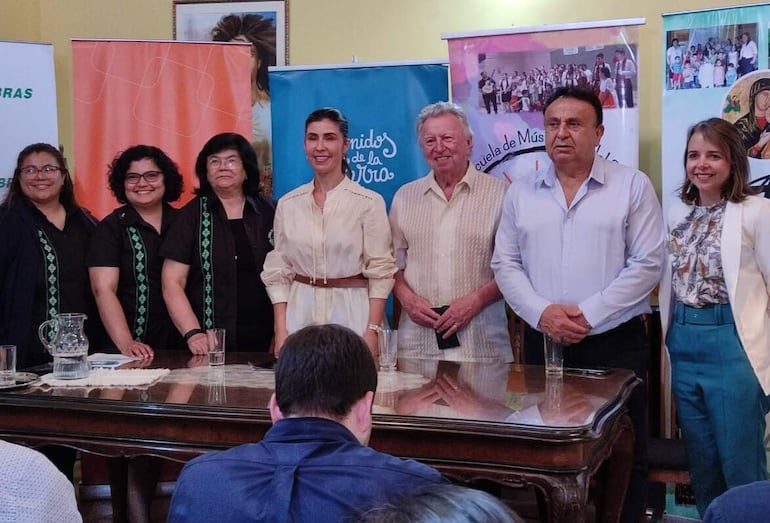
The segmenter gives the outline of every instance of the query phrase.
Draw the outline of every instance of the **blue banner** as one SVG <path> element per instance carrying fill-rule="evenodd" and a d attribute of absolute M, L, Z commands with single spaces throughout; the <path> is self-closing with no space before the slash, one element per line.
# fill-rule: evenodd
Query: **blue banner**
<path fill-rule="evenodd" d="M 395 192 L 401 185 L 425 175 L 429 170 L 417 143 L 415 120 L 421 108 L 428 104 L 448 99 L 448 74 L 446 65 L 430 64 L 413 65 L 341 66 L 298 70 L 292 67 L 269 70 L 273 119 L 272 125 L 274 139 L 273 162 L 273 195 L 278 198 L 300 185 L 311 180 L 313 173 L 305 158 L 303 143 L 305 118 L 315 109 L 330 106 L 341 110 L 348 119 L 350 126 L 349 136 L 351 141 L 347 157 L 351 167 L 353 180 L 383 195 L 388 206 Z"/>

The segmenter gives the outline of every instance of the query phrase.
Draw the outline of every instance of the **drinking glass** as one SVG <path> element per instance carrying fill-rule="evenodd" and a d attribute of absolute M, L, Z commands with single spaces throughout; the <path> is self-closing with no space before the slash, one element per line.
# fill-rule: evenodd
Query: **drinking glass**
<path fill-rule="evenodd" d="M 11 385 L 15 384 L 16 356 L 16 345 L 0 345 L 0 386 L 5 385 Z"/>
<path fill-rule="evenodd" d="M 563 344 L 557 341 L 550 336 L 544 335 L 544 359 L 546 375 L 561 376 L 563 375 Z"/>
<path fill-rule="evenodd" d="M 206 333 L 208 344 L 208 358 L 209 366 L 217 366 L 224 365 L 225 361 L 225 337 L 226 333 L 224 328 L 213 328 L 207 330 Z"/>
<path fill-rule="evenodd" d="M 379 363 L 381 371 L 396 371 L 397 353 L 397 330 L 386 328 L 387 329 L 382 329 L 378 337 L 379 353 Z"/>

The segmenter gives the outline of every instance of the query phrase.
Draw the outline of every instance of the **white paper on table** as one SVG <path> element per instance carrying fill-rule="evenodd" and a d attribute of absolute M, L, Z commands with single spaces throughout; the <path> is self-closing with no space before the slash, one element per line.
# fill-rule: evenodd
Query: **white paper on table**
<path fill-rule="evenodd" d="M 140 359 L 142 358 L 136 358 L 119 353 L 117 354 L 95 353 L 88 356 L 88 360 L 92 369 L 96 369 L 100 368 L 105 369 L 114 369 L 125 363 Z"/>

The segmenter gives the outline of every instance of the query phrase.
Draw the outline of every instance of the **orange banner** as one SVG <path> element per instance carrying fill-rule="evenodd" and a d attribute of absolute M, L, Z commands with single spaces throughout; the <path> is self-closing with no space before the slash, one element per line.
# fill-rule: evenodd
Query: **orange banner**
<path fill-rule="evenodd" d="M 194 172 L 195 159 L 202 146 L 211 136 L 223 132 L 237 132 L 248 138 L 251 134 L 251 79 L 250 48 L 249 44 L 134 41 L 73 40 L 74 145 L 75 149 L 74 176 L 78 201 L 100 219 L 118 205 L 108 187 L 108 166 L 118 153 L 133 145 L 144 144 L 160 147 L 178 164 L 185 180 L 185 191 L 178 205 L 190 200 L 197 183 Z"/>

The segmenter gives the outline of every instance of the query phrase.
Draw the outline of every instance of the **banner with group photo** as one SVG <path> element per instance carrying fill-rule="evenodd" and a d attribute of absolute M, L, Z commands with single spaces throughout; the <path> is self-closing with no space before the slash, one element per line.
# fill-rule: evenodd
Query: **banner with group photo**
<path fill-rule="evenodd" d="M 19 152 L 29 144 L 43 142 L 58 146 L 58 126 L 53 46 L 49 44 L 5 41 L 0 41 L 0 116 L 0 187 L 0 203 L 4 199 L 13 174 Z"/>
<path fill-rule="evenodd" d="M 251 136 L 251 111 L 250 48 L 249 44 L 150 41 L 72 40 L 73 72 L 75 163 L 76 192 L 79 202 L 101 219 L 118 205 L 108 188 L 108 165 L 117 154 L 131 146 L 139 144 L 154 145 L 166 152 L 179 166 L 184 178 L 185 190 L 180 204 L 190 199 L 197 184 L 194 173 L 195 160 L 204 143 L 215 134 L 234 131 L 247 138 Z"/>
<path fill-rule="evenodd" d="M 350 145 L 347 156 L 352 172 L 353 180 L 383 195 L 388 206 L 397 188 L 428 173 L 429 169 L 416 142 L 415 121 L 421 108 L 428 104 L 448 99 L 448 78 L 446 64 L 420 62 L 405 64 L 358 64 L 312 67 L 278 67 L 270 69 L 273 136 L 281 138 L 274 140 L 274 196 L 277 198 L 313 178 L 313 173 L 305 158 L 303 144 L 305 119 L 315 109 L 331 106 L 340 110 L 348 118 Z"/>
<path fill-rule="evenodd" d="M 752 184 L 765 188 L 765 195 L 770 194 L 770 74 L 768 68 L 768 30 L 770 26 L 770 5 L 765 4 L 662 15 L 664 40 L 661 50 L 661 63 L 663 67 L 662 128 L 662 185 L 664 210 L 684 181 L 683 159 L 688 128 L 697 122 L 713 117 L 722 118 L 736 126 L 741 133 L 750 163 Z"/>
<path fill-rule="evenodd" d="M 605 132 L 598 151 L 601 156 L 634 167 L 638 166 L 638 74 L 639 70 L 638 27 L 644 19 L 634 19 L 441 35 L 448 42 L 453 100 L 466 110 L 474 135 L 474 144 L 471 160 L 479 170 L 495 175 L 509 182 L 532 171 L 546 168 L 551 163 L 545 152 L 544 120 L 542 112 L 545 102 L 559 86 L 579 86 L 593 89 L 602 101 Z"/>

